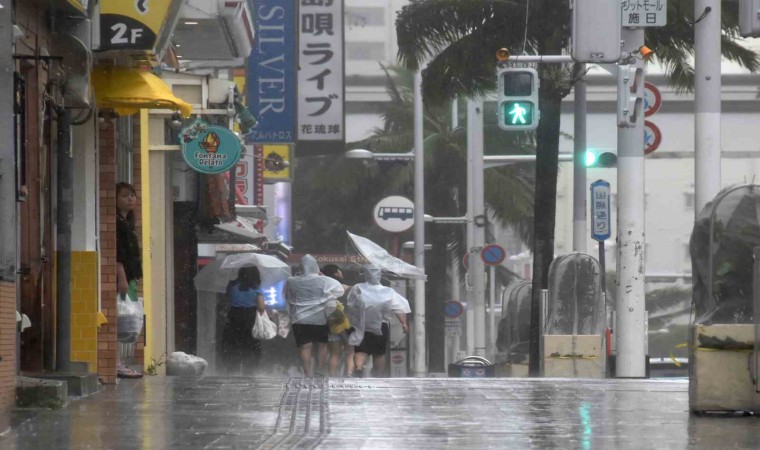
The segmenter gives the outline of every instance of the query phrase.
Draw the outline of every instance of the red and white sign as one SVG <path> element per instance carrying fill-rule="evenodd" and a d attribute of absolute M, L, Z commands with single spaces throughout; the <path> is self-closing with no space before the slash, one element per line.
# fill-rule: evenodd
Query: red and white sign
<path fill-rule="evenodd" d="M 660 92 L 658 88 L 650 82 L 646 82 L 644 88 L 644 111 L 645 117 L 651 116 L 658 112 L 662 105 L 662 97 Z"/>
<path fill-rule="evenodd" d="M 644 153 L 646 155 L 651 153 L 658 149 L 662 141 L 662 134 L 659 128 L 653 123 L 649 121 L 645 121 L 644 138 L 644 142 L 645 146 Z"/>
<path fill-rule="evenodd" d="M 488 244 L 482 249 L 481 254 L 481 258 L 484 263 L 489 266 L 495 266 L 499 265 L 504 261 L 506 257 L 506 253 L 504 248 L 497 244 Z"/>

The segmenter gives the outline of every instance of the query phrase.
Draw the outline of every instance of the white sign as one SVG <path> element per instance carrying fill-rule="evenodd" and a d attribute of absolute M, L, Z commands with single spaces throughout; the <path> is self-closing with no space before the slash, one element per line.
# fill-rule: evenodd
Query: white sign
<path fill-rule="evenodd" d="M 591 184 L 591 201 L 592 239 L 599 241 L 604 241 L 610 238 L 611 234 L 610 201 L 610 184 L 603 180 L 598 180 Z"/>
<path fill-rule="evenodd" d="M 299 48 L 298 95 L 298 139 L 302 141 L 344 141 L 344 93 L 343 0 L 299 0 Z"/>
<path fill-rule="evenodd" d="M 621 0 L 622 27 L 661 27 L 666 25 L 667 21 L 667 0 Z"/>
<path fill-rule="evenodd" d="M 398 196 L 389 196 L 378 202 L 373 211 L 373 217 L 378 226 L 387 231 L 394 233 L 400 233 L 408 230 L 413 226 L 414 220 L 414 205 L 412 201 L 404 197 Z"/>
<path fill-rule="evenodd" d="M 458 318 L 455 319 L 447 318 L 445 320 L 445 337 L 452 337 L 461 336 L 462 332 L 461 325 L 461 320 Z"/>

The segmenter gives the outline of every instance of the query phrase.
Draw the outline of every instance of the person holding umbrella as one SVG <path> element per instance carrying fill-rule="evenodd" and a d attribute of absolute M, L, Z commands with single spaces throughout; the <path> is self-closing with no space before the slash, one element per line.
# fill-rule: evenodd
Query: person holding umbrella
<path fill-rule="evenodd" d="M 307 254 L 300 260 L 304 275 L 288 278 L 284 291 L 292 323 L 292 329 L 302 362 L 305 377 L 312 377 L 312 356 L 314 343 L 318 344 L 317 365 L 318 369 L 324 367 L 327 358 L 329 329 L 327 322 L 328 315 L 336 308 L 338 298 L 344 294 L 344 289 L 340 282 L 334 279 L 320 274 L 320 269 L 316 260 L 313 256 Z"/>
<path fill-rule="evenodd" d="M 223 332 L 222 345 L 222 358 L 223 366 L 229 374 L 236 374 L 242 369 L 243 375 L 250 375 L 261 356 L 261 344 L 259 340 L 253 338 L 251 331 L 256 321 L 257 313 L 264 313 L 267 309 L 260 289 L 261 283 L 261 278 L 258 268 L 253 266 L 239 268 L 238 278 L 228 283 L 226 296 L 230 303 L 227 324 Z"/>

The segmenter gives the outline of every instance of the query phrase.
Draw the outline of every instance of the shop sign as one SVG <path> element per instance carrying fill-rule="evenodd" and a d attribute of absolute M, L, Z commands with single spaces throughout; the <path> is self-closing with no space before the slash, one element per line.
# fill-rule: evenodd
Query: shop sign
<path fill-rule="evenodd" d="M 182 130 L 179 136 L 183 158 L 192 169 L 198 172 L 208 174 L 217 174 L 225 172 L 235 167 L 241 157 L 242 147 L 240 140 L 231 130 L 220 126 L 210 125 L 203 121 L 198 120 Z"/>
<path fill-rule="evenodd" d="M 131 50 L 154 51 L 157 39 L 165 23 L 172 0 L 100 0 L 100 50 Z"/>

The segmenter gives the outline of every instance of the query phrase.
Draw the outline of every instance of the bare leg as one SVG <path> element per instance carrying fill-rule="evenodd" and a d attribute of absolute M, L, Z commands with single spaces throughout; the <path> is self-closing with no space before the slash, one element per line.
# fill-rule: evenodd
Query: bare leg
<path fill-rule="evenodd" d="M 385 368 L 386 370 L 386 359 L 384 354 L 379 355 L 373 355 L 373 368 L 374 368 L 373 372 L 375 377 L 386 377 Z"/>
<path fill-rule="evenodd" d="M 367 354 L 365 353 L 359 352 L 355 352 L 354 355 L 355 368 L 353 369 L 356 371 L 361 371 L 364 369 L 364 365 L 366 361 Z"/>
<path fill-rule="evenodd" d="M 338 376 L 338 371 L 340 367 L 340 363 L 343 341 L 330 341 L 329 344 L 329 349 L 330 353 L 328 365 L 329 369 L 329 374 L 332 378 Z"/>
<path fill-rule="evenodd" d="M 355 366 L 354 365 L 354 346 L 350 345 L 346 342 L 345 349 L 346 373 L 353 374 Z"/>
<path fill-rule="evenodd" d="M 320 372 L 324 372 L 323 371 L 327 363 L 329 353 L 328 344 L 326 343 L 318 343 L 317 367 Z"/>
<path fill-rule="evenodd" d="M 302 360 L 303 368 L 305 377 L 312 377 L 311 365 L 312 367 L 312 351 L 313 343 L 307 343 L 299 347 L 299 353 Z"/>

